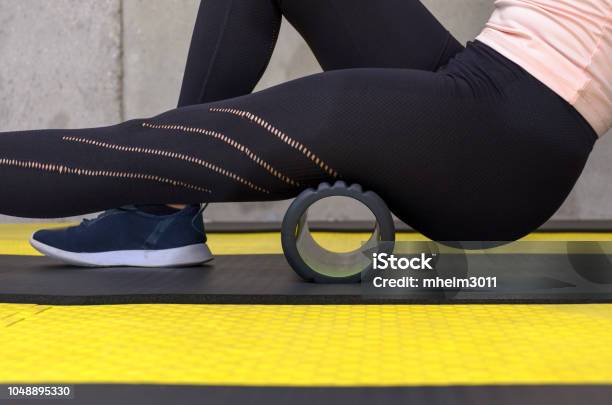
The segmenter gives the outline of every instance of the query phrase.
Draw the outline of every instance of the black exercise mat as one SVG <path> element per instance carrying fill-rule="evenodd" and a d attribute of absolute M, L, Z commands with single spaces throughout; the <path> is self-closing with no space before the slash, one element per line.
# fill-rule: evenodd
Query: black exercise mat
<path fill-rule="evenodd" d="M 559 260 L 567 260 L 564 256 L 538 255 L 538 267 L 519 266 L 509 271 L 496 291 L 433 291 L 389 297 L 366 295 L 361 284 L 325 285 L 306 283 L 295 274 L 281 255 L 218 256 L 211 264 L 199 267 L 154 269 L 118 268 L 93 269 L 70 267 L 47 258 L 23 256 L 0 256 L 0 303 L 27 303 L 51 305 L 80 305 L 148 303 L 257 304 L 322 304 L 449 303 L 612 303 L 612 284 L 593 283 L 576 274 L 559 274 L 556 269 L 563 267 Z"/>

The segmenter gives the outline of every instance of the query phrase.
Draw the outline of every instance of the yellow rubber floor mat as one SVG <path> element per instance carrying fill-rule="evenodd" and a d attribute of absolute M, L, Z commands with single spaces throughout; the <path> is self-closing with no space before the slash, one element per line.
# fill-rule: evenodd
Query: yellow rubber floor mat
<path fill-rule="evenodd" d="M 214 254 L 220 255 L 282 254 L 281 242 L 279 233 L 271 232 L 264 233 L 212 233 L 208 235 L 208 244 Z M 0 224 L 0 255 L 23 255 L 36 256 L 41 255 L 33 249 L 28 242 L 32 233 L 39 229 L 48 229 L 66 226 L 68 224 Z M 370 235 L 362 233 L 314 232 L 317 241 L 327 248 L 333 251 L 346 251 L 351 250 L 362 242 L 369 239 Z M 612 241 L 612 233 L 575 233 L 539 232 L 528 236 L 523 240 L 534 241 Z M 427 241 L 425 237 L 417 233 L 407 232 L 397 233 L 397 241 Z"/>
<path fill-rule="evenodd" d="M 50 307 L 30 305 L 0 305 L 0 383 L 54 383 L 128 383 L 277 386 L 412 386 L 518 384 L 612 384 L 612 305 L 371 306 L 298 306 L 142 305 L 86 307 Z"/>

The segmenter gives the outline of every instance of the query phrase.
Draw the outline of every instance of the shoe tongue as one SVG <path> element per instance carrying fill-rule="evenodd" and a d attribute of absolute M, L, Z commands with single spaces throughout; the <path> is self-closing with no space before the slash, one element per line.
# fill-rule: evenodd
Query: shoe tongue
<path fill-rule="evenodd" d="M 174 214 L 180 211 L 180 209 L 175 208 L 165 205 L 136 205 L 135 208 L 142 212 L 153 215 L 157 215 L 161 216 Z"/>

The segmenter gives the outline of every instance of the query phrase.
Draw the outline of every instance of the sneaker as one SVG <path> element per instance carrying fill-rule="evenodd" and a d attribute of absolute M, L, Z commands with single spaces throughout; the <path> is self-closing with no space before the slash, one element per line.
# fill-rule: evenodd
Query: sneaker
<path fill-rule="evenodd" d="M 79 226 L 50 230 L 40 230 L 32 235 L 30 243 L 36 250 L 45 255 L 73 265 L 92 267 L 165 267 L 198 265 L 214 259 L 207 245 L 201 209 L 197 206 L 189 206 L 182 210 L 171 210 L 172 213 L 152 214 L 134 205 L 108 211 L 93 220 L 84 220 Z"/>

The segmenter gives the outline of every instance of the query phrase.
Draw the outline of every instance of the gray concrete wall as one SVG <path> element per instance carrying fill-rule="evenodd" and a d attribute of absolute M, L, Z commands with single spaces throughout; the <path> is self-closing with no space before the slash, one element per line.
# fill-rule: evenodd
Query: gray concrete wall
<path fill-rule="evenodd" d="M 0 105 L 0 130 L 39 128 L 59 128 L 100 125 L 126 119 L 150 116 L 174 107 L 177 100 L 192 28 L 200 0 L 0 0 Z M 612 160 L 612 135 L 600 141 L 583 177 L 557 217 L 565 219 L 612 219 Z M 258 89 L 320 71 L 311 52 L 295 30 L 285 23 L 272 62 Z M 463 42 L 475 37 L 493 9 L 493 0 L 423 0 L 427 7 Z M 282 218 L 287 202 L 269 204 L 221 204 L 211 207 L 207 213 L 208 219 L 222 221 L 276 221 Z M 327 206 L 317 211 L 320 219 L 339 216 Z M 356 210 L 345 210 L 341 216 L 357 218 L 363 216 Z"/>
<path fill-rule="evenodd" d="M 120 114 L 122 97 L 121 74 L 121 37 L 120 0 L 97 0 L 93 1 L 71 0 L 0 0 L 0 129 L 4 131 L 18 129 L 61 128 L 110 124 L 121 118 Z"/>

